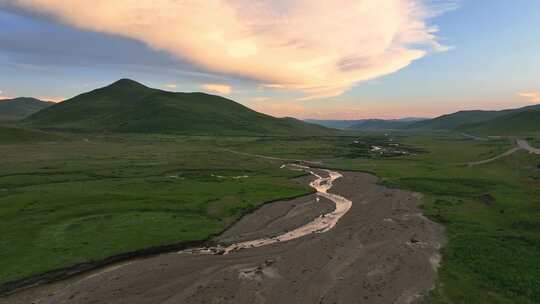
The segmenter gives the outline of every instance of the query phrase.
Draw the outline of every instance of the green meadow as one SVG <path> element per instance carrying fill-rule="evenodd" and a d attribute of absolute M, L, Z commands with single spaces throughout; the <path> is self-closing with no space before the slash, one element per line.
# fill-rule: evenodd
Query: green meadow
<path fill-rule="evenodd" d="M 166 137 L 152 136 L 130 137 L 102 137 L 82 138 L 66 136 L 60 141 L 28 143 L 1 143 L 2 157 L 0 164 L 0 249 L 0 284 L 51 270 L 153 246 L 203 240 L 222 231 L 241 215 L 268 201 L 311 193 L 310 187 L 300 185 L 290 180 L 300 173 L 281 169 L 274 164 L 220 150 L 213 138 Z"/>
<path fill-rule="evenodd" d="M 293 159 L 323 161 L 323 166 L 344 170 L 358 170 L 375 173 L 384 185 L 423 193 L 425 214 L 446 227 L 447 241 L 442 250 L 443 256 L 439 282 L 430 299 L 434 303 L 539 303 L 540 297 L 540 157 L 520 152 L 488 164 L 468 168 L 467 162 L 491 158 L 509 149 L 512 143 L 507 138 L 476 142 L 451 133 L 402 134 L 364 134 L 336 137 L 193 137 L 149 135 L 139 136 L 104 136 L 56 135 L 34 143 L 12 140 L 1 143 L 2 161 L 0 165 L 0 249 L 0 282 L 4 283 L 53 269 L 147 247 L 207 239 L 223 230 L 236 219 L 265 202 L 308 193 L 312 190 L 291 180 L 300 173 L 279 169 L 280 162 L 257 158 L 231 151 Z M 372 152 L 373 145 L 383 147 L 388 153 Z"/>

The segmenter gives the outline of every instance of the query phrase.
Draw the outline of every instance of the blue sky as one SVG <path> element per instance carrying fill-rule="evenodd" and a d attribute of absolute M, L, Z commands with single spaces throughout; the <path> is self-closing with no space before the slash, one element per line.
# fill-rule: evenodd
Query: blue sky
<path fill-rule="evenodd" d="M 412 16 L 408 25 L 420 20 L 427 26 L 412 33 L 406 29 L 397 29 L 384 22 L 373 26 L 394 29 L 394 41 L 403 36 L 423 46 L 418 48 L 426 53 L 413 61 L 406 58 L 416 56 L 414 52 L 388 57 L 381 56 L 368 60 L 354 57 L 355 52 L 362 53 L 380 49 L 378 40 L 356 28 L 347 33 L 348 23 L 355 24 L 344 17 L 342 24 L 325 23 L 319 26 L 302 28 L 302 20 L 317 17 L 316 7 L 307 15 L 293 15 L 300 25 L 291 28 L 270 23 L 263 24 L 275 33 L 256 37 L 258 42 L 281 44 L 280 35 L 294 37 L 295 30 L 325 40 L 308 53 L 322 58 L 343 41 L 347 52 L 332 55 L 352 57 L 358 73 L 335 72 L 330 66 L 318 70 L 327 78 L 307 77 L 308 72 L 281 79 L 276 71 L 287 71 L 298 48 L 276 48 L 273 53 L 284 52 L 281 56 L 256 57 L 251 55 L 251 45 L 242 40 L 234 48 L 242 56 L 252 56 L 254 60 L 230 60 L 210 51 L 202 57 L 196 51 L 206 46 L 199 38 L 212 29 L 203 28 L 156 39 L 131 33 L 120 25 L 112 23 L 97 29 L 84 23 L 79 24 L 65 16 L 67 7 L 52 7 L 42 11 L 48 0 L 29 0 L 30 5 L 19 5 L 20 1 L 0 0 L 0 97 L 32 96 L 53 100 L 61 100 L 110 83 L 120 78 L 129 77 L 153 87 L 176 91 L 208 91 L 221 94 L 258 110 L 279 116 L 293 116 L 304 118 L 350 119 L 372 117 L 434 116 L 463 109 L 498 109 L 521 106 L 540 102 L 540 2 L 533 0 L 466 0 L 457 2 L 457 8 L 446 11 L 433 18 Z M 290 9 L 285 3 L 279 7 L 250 8 L 263 20 L 270 19 L 268 11 Z M 178 24 L 164 25 L 147 16 L 146 22 L 158 29 L 186 25 Z M 347 38 L 366 39 L 363 43 L 374 46 L 366 51 Z M 440 30 L 432 37 L 415 38 L 421 34 L 430 33 L 434 25 Z M 390 18 L 401 11 L 397 10 L 391 16 L 384 11 L 377 11 L 378 19 Z M 338 34 L 323 31 L 328 28 L 345 28 Z M 450 48 L 429 47 L 435 41 Z M 245 6 L 235 6 L 236 14 L 242 14 Z M 340 80 L 321 89 L 323 82 L 332 82 L 334 78 Z M 412 0 L 387 0 L 391 2 L 416 2 Z M 399 57 L 394 66 L 385 63 Z M 96 16 L 88 14 L 89 25 Z M 191 35 L 189 39 L 179 39 L 180 35 Z M 276 75 L 270 71 L 275 65 Z M 416 47 L 406 46 L 415 52 Z M 369 79 L 362 78 L 367 72 Z"/>

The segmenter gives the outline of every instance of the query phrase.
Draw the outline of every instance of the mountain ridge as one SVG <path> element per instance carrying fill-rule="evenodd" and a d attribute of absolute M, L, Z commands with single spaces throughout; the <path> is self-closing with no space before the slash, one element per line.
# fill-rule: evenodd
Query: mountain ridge
<path fill-rule="evenodd" d="M 511 112 L 502 116 L 499 116 L 493 119 L 479 123 L 467 124 L 458 127 L 458 130 L 471 133 L 486 135 L 522 135 L 529 134 L 533 132 L 540 132 L 540 110 L 524 110 L 526 111 Z"/>
<path fill-rule="evenodd" d="M 310 119 L 305 119 L 304 121 L 320 125 L 331 128 L 335 128 L 345 130 L 357 130 L 364 129 L 363 126 L 372 124 L 376 121 L 382 125 L 379 127 L 375 127 L 375 129 L 385 129 L 385 123 L 391 124 L 394 123 L 410 123 L 418 121 L 430 119 L 429 118 L 403 117 L 405 118 L 391 119 L 382 119 L 374 118 L 368 119 L 346 120 L 332 120 Z"/>
<path fill-rule="evenodd" d="M 508 114 L 533 110 L 540 110 L 540 105 L 532 105 L 513 109 L 507 109 L 495 111 L 477 110 L 465 110 L 443 115 L 429 120 L 416 122 L 406 127 L 408 129 L 421 129 L 444 130 L 454 130 L 464 125 L 481 123 L 504 116 Z"/>
<path fill-rule="evenodd" d="M 53 105 L 53 102 L 43 101 L 36 98 L 30 97 L 18 97 L 16 98 L 8 99 L 4 99 L 0 100 L 0 121 L 17 121 L 25 118 L 45 108 Z"/>
<path fill-rule="evenodd" d="M 44 129 L 84 132 L 153 133 L 172 133 L 192 135 L 276 135 L 299 134 L 311 135 L 322 134 L 332 134 L 334 130 L 288 118 L 277 118 L 254 111 L 232 100 L 220 96 L 197 92 L 186 93 L 165 91 L 148 87 L 133 80 L 124 78 L 117 81 L 107 86 L 84 93 L 40 111 L 22 121 L 29 126 Z"/>

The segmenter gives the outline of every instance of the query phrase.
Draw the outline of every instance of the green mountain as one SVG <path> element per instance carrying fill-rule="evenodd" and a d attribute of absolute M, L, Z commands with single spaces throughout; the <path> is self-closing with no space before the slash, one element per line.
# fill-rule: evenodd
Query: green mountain
<path fill-rule="evenodd" d="M 535 105 L 516 109 L 512 109 L 497 111 L 484 111 L 480 110 L 462 111 L 437 117 L 433 119 L 416 122 L 407 126 L 407 129 L 418 129 L 441 130 L 452 130 L 457 129 L 464 125 L 477 124 L 495 119 L 499 117 L 503 117 L 510 114 L 533 110 L 540 110 L 540 105 Z"/>
<path fill-rule="evenodd" d="M 45 109 L 27 118 L 24 122 L 33 127 L 44 129 L 48 129 L 83 132 L 159 133 L 170 133 L 196 135 L 317 135 L 330 134 L 336 131 L 321 126 L 310 124 L 291 118 L 277 118 L 256 112 L 231 100 L 218 96 L 201 93 L 176 93 L 150 88 L 129 79 L 122 79 L 106 87 L 85 93 Z"/>
<path fill-rule="evenodd" d="M 34 113 L 39 111 L 54 104 L 55 103 L 42 101 L 34 98 L 21 97 L 21 98 L 10 99 L 0 100 L 0 121 L 14 121 L 23 119 Z"/>
<path fill-rule="evenodd" d="M 499 116 L 503 116 L 504 114 L 497 111 L 486 111 L 477 110 L 473 111 L 462 111 L 437 117 L 429 120 L 417 122 L 409 125 L 407 128 L 412 129 L 431 129 L 435 130 L 448 129 L 454 129 L 464 124 L 477 123 L 490 120 Z"/>
<path fill-rule="evenodd" d="M 540 111 L 536 110 L 524 111 L 512 112 L 503 116 L 499 116 L 491 120 L 483 122 L 471 124 L 466 124 L 459 127 L 458 130 L 477 134 L 494 135 L 520 135 L 540 132 Z"/>

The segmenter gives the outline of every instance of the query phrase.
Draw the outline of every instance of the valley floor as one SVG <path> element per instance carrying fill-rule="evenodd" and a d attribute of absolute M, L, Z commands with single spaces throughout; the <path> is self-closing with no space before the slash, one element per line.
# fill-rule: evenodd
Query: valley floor
<path fill-rule="evenodd" d="M 441 259 L 438 251 L 442 244 L 442 228 L 421 215 L 419 195 L 406 191 L 389 189 L 376 184 L 377 179 L 367 173 L 345 172 L 330 191 L 351 199 L 354 205 L 333 230 L 259 248 L 245 249 L 225 255 L 197 254 L 186 252 L 173 253 L 124 263 L 62 282 L 22 292 L 4 300 L 11 304 L 26 303 L 213 303 L 342 303 L 411 303 L 421 300 L 435 285 L 437 268 Z M 308 222 L 321 214 L 328 213 L 334 207 L 327 201 L 316 202 L 314 194 L 306 197 L 269 204 L 243 219 L 216 240 L 218 242 L 247 240 L 279 234 Z M 316 171 L 320 176 L 325 171 Z"/>
<path fill-rule="evenodd" d="M 317 137 L 236 137 L 145 135 L 95 135 L 30 133 L 21 138 L 17 132 L 0 140 L 3 155 L 0 168 L 0 285 L 56 269 L 156 246 L 207 241 L 228 243 L 284 233 L 332 210 L 333 204 L 323 199 L 317 203 L 304 173 L 279 168 L 284 160 L 309 159 L 312 167 L 322 167 L 344 173 L 330 191 L 352 200 L 352 207 L 331 231 L 264 247 L 242 250 L 225 255 L 164 254 L 149 258 L 132 260 L 63 281 L 25 290 L 0 299 L 0 303 L 30 303 L 37 298 L 43 303 L 113 303 L 117 302 L 200 303 L 214 299 L 224 302 L 254 302 L 258 301 L 300 303 L 302 299 L 325 303 L 387 303 L 414 300 L 418 294 L 426 294 L 430 303 L 456 303 L 525 304 L 540 303 L 540 160 L 537 155 L 520 150 L 490 162 L 470 167 L 466 163 L 492 159 L 515 146 L 506 138 L 470 139 L 458 134 L 436 132 L 429 134 L 404 133 Z M 532 136 L 527 139 L 531 146 L 538 146 L 540 141 Z M 438 259 L 439 244 L 442 259 Z"/>

